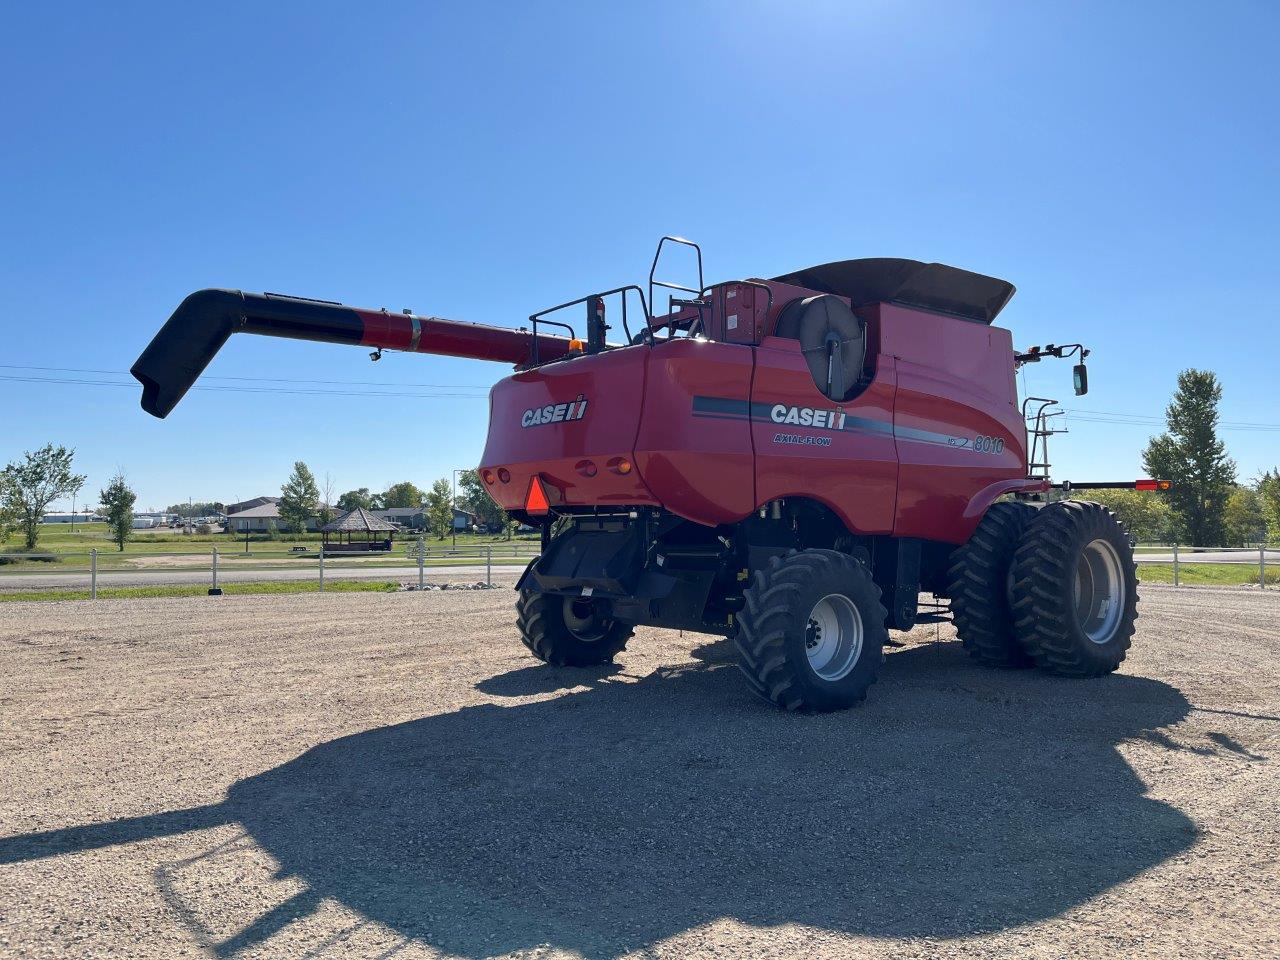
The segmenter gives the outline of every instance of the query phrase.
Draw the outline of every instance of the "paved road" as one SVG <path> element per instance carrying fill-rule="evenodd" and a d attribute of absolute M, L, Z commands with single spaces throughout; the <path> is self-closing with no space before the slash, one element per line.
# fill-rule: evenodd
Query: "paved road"
<path fill-rule="evenodd" d="M 210 583 L 210 570 L 157 569 L 98 571 L 98 587 L 160 586 Z M 59 589 L 87 589 L 89 581 L 88 572 L 81 570 L 53 573 L 0 573 L 0 592 Z M 219 583 L 317 580 L 317 566 L 309 563 L 305 567 L 274 568 L 250 570 L 219 569 Z M 417 565 L 377 567 L 334 567 L 326 564 L 325 580 L 348 579 L 386 579 L 416 582 L 418 573 Z M 452 566 L 425 567 L 426 582 L 454 582 L 483 580 L 487 570 L 483 563 Z M 500 582 L 512 581 L 527 561 L 523 560 L 518 564 L 493 564 L 493 578 Z"/>
<path fill-rule="evenodd" d="M 1245 563 L 1258 564 L 1258 549 L 1234 551 L 1217 551 L 1193 552 L 1188 548 L 1180 548 L 1178 558 L 1179 563 Z M 1172 563 L 1174 559 L 1172 551 L 1165 553 L 1136 553 L 1135 557 L 1139 562 Z M 1267 563 L 1280 563 L 1280 550 L 1270 549 L 1265 552 Z"/>

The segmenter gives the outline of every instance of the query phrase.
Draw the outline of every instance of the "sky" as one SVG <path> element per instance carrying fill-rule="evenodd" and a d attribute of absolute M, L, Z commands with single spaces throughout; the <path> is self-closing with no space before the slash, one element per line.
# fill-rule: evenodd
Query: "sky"
<path fill-rule="evenodd" d="M 944 262 L 1013 281 L 1019 291 L 1000 319 L 1020 346 L 1078 340 L 1091 348 L 1089 395 L 1072 398 L 1069 361 L 1027 368 L 1027 391 L 1063 399 L 1070 431 L 1051 446 L 1057 479 L 1125 479 L 1140 476 L 1141 449 L 1161 423 L 1179 369 L 1211 368 L 1223 383 L 1223 436 L 1244 480 L 1280 462 L 1275 350 L 1280 344 L 1280 108 L 1274 56 L 1280 9 L 1275 3 L 777 2 L 726 3 L 10 4 L 0 45 L 0 279 L 8 304 L 0 324 L 0 463 L 49 442 L 73 446 L 89 499 L 121 468 L 139 494 L 138 508 L 275 494 L 298 459 L 340 491 L 409 479 L 423 486 L 481 458 L 489 387 L 508 369 L 477 361 L 389 353 L 375 366 L 364 349 L 236 336 L 174 413 L 161 422 L 143 413 L 128 368 L 186 293 L 208 286 L 266 290 L 515 327 L 536 309 L 646 277 L 656 239 L 670 232 L 701 242 L 709 280 L 772 275 L 830 260 L 885 255 Z"/>

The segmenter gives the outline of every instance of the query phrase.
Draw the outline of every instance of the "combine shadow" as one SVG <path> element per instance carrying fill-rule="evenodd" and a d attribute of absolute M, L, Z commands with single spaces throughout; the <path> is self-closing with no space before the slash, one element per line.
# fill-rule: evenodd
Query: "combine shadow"
<path fill-rule="evenodd" d="M 745 695 L 724 643 L 698 648 L 699 662 L 637 678 L 617 671 L 563 671 L 537 666 L 492 678 L 479 685 L 491 697 L 540 695 L 534 702 L 477 706 L 334 740 L 230 788 L 225 803 L 205 808 L 0 840 L 0 862 L 11 862 L 235 821 L 307 889 L 214 948 L 223 957 L 256 945 L 328 897 L 404 935 L 466 957 L 552 944 L 593 957 L 616 956 L 724 916 L 759 926 L 792 923 L 878 937 L 949 937 L 1005 928 L 1057 915 L 1189 848 L 1196 834 L 1185 815 L 1144 795 L 1144 787 L 1115 749 L 1116 743 L 1177 722 L 1189 712 L 1182 694 L 1164 683 L 1127 675 L 1082 683 L 971 669 L 954 643 L 938 643 L 891 654 L 867 708 L 823 717 L 788 717 Z"/>

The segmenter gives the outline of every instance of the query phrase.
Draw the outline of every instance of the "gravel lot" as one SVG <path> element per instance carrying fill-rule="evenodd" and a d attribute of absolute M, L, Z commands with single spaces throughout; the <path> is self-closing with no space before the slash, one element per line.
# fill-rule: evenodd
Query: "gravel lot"
<path fill-rule="evenodd" d="M 5 605 L 0 626 L 0 956 L 388 957 L 516 955 L 781 956 L 1277 957 L 1280 948 L 1280 594 L 1147 588 L 1135 648 L 1122 673 L 1101 681 L 1068 681 L 970 666 L 947 627 L 919 627 L 890 654 L 866 706 L 843 715 L 786 716 L 752 699 L 738 677 L 727 642 L 642 630 L 614 670 L 569 671 L 536 665 L 514 638 L 511 592 L 271 596 Z"/>

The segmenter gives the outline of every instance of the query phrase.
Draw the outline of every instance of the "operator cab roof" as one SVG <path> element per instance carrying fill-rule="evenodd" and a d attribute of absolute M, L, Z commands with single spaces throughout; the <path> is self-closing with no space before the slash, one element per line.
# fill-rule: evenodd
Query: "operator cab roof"
<path fill-rule="evenodd" d="M 775 277 L 776 281 L 849 298 L 855 307 L 876 303 L 894 303 L 952 316 L 978 323 L 991 324 L 1015 293 L 1015 287 L 1006 281 L 942 264 L 895 258 L 863 258 L 822 264 Z"/>

